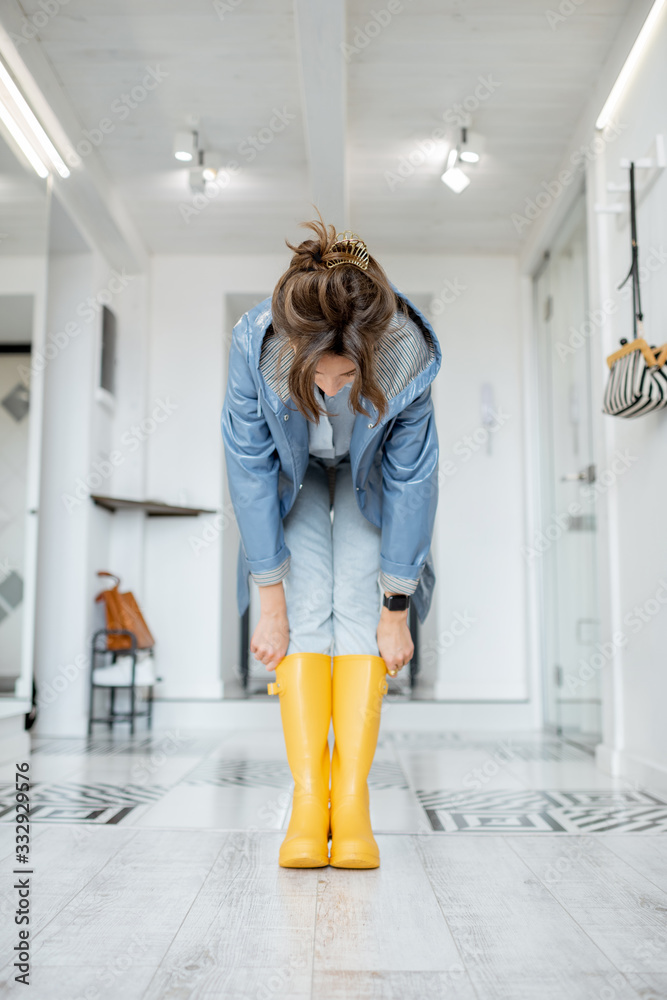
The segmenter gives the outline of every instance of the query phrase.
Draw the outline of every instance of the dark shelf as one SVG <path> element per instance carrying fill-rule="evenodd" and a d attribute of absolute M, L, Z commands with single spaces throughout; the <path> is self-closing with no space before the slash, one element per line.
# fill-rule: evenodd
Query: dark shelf
<path fill-rule="evenodd" d="M 119 510 L 143 510 L 149 516 L 196 516 L 200 514 L 216 513 L 216 510 L 182 506 L 175 506 L 155 500 L 146 500 L 142 501 L 90 494 L 94 503 L 112 512 Z"/>

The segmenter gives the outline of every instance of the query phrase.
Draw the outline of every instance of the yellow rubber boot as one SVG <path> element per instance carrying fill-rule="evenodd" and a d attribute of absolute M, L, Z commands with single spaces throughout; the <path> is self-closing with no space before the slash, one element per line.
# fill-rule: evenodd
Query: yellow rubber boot
<path fill-rule="evenodd" d="M 325 654 L 296 653 L 285 656 L 276 669 L 276 682 L 268 685 L 268 694 L 279 694 L 281 715 L 288 761 L 295 784 L 291 815 L 286 835 L 279 851 L 279 865 L 285 867 L 306 868 L 328 866 L 329 800 L 330 763 L 328 736 L 331 719 L 331 657 Z"/>
<path fill-rule="evenodd" d="M 387 692 L 386 665 L 383 658 L 372 655 L 347 655 L 333 657 L 332 710 L 335 742 L 333 750 L 331 776 L 331 848 L 330 865 L 341 868 L 376 868 L 380 864 L 379 850 L 371 828 L 367 779 L 376 750 L 383 696 Z"/>

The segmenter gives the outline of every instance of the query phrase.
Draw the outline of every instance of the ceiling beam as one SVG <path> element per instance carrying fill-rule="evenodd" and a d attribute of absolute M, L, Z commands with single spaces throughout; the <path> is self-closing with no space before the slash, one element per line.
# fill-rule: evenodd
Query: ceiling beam
<path fill-rule="evenodd" d="M 338 231 L 349 228 L 349 213 L 346 160 L 347 105 L 346 64 L 344 56 L 345 30 L 345 4 L 339 0 L 294 0 L 298 54 L 300 70 L 304 127 L 310 174 L 311 199 L 318 208 L 327 223 L 333 223 Z"/>

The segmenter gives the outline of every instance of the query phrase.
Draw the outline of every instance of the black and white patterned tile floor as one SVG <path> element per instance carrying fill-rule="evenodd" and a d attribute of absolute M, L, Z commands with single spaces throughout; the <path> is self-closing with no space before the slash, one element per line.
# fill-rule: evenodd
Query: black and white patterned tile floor
<path fill-rule="evenodd" d="M 96 783 L 71 781 L 67 782 L 34 782 L 31 792 L 30 818 L 32 823 L 48 822 L 118 824 L 136 809 L 159 800 L 166 790 L 157 785 L 147 788 L 130 784 L 122 785 L 100 782 Z M 0 788 L 0 821 L 12 821 L 15 815 L 11 785 L 3 784 Z"/>
<path fill-rule="evenodd" d="M 430 792 L 418 791 L 417 795 L 427 814 L 432 829 L 439 832 L 524 833 L 554 832 L 559 833 L 667 833 L 667 803 L 643 790 L 596 790 L 591 791 L 533 790 L 522 793 L 510 791 L 453 793 L 441 791 Z"/>
<path fill-rule="evenodd" d="M 601 774 L 589 749 L 543 734 L 478 734 L 427 732 L 382 732 L 369 780 L 373 825 L 378 833 L 463 834 L 550 834 L 667 833 L 667 795 Z M 179 731 L 117 738 L 33 738 L 31 814 L 33 823 L 130 825 L 137 827 L 276 831 L 284 828 L 288 820 L 292 783 L 280 731 L 187 734 Z M 0 766 L 0 823 L 13 822 L 13 766 Z"/>

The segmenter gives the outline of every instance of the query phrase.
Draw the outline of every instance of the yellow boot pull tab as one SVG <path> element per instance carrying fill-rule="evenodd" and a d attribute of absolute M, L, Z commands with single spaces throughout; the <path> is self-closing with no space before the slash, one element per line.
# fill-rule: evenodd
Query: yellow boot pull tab
<path fill-rule="evenodd" d="M 271 695 L 280 694 L 280 682 L 276 682 L 272 682 L 268 683 L 267 688 L 268 694 Z"/>

